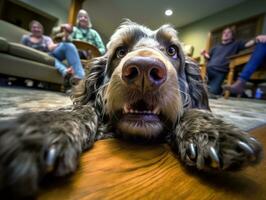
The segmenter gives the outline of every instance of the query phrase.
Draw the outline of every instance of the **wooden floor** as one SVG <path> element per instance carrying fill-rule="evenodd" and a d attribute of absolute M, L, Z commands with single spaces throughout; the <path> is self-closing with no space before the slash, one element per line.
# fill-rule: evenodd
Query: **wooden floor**
<path fill-rule="evenodd" d="M 38 200 L 61 200 L 76 199 L 80 200 L 87 199 L 114 199 L 118 200 L 131 199 L 149 199 L 153 200 L 162 199 L 216 199 L 227 200 L 238 199 L 261 200 L 266 199 L 266 160 L 255 167 L 250 167 L 240 172 L 231 173 L 209 174 L 189 170 L 181 165 L 177 158 L 174 156 L 166 145 L 160 145 L 146 146 L 126 143 L 115 139 L 104 140 L 97 142 L 93 149 L 85 153 L 82 157 L 80 167 L 76 174 L 71 177 L 49 185 L 43 190 L 39 196 Z M 266 126 L 254 130 L 250 132 L 259 139 L 261 143 L 266 144 Z"/>

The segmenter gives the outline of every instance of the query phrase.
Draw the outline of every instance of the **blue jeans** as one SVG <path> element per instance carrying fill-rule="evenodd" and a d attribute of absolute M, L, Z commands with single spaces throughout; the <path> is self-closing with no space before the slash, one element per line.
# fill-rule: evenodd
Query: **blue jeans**
<path fill-rule="evenodd" d="M 240 75 L 240 79 L 247 81 L 249 80 L 251 76 L 256 70 L 256 69 L 262 65 L 265 60 L 266 62 L 266 43 L 257 43 L 254 51 L 250 59 L 246 65 L 245 66 Z"/>
<path fill-rule="evenodd" d="M 208 84 L 209 92 L 213 94 L 218 95 L 222 93 L 222 89 L 221 86 L 225 79 L 227 74 L 227 72 L 221 72 L 214 69 L 210 67 L 207 68 Z"/>
<path fill-rule="evenodd" d="M 75 76 L 80 79 L 82 79 L 85 77 L 85 73 L 80 60 L 78 52 L 74 44 L 66 42 L 61 42 L 51 53 L 51 54 L 55 59 L 55 66 L 58 71 L 64 76 L 67 74 L 67 67 L 61 62 L 66 59 L 69 65 L 73 68 Z"/>

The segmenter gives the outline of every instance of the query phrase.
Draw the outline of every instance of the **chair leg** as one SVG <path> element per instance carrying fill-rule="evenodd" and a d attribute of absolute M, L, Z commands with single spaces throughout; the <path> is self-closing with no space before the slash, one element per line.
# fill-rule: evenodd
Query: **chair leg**
<path fill-rule="evenodd" d="M 234 68 L 232 67 L 230 67 L 230 70 L 228 74 L 227 83 L 228 86 L 231 86 L 233 81 L 234 73 Z M 230 95 L 230 91 L 228 90 L 226 90 L 224 96 L 225 99 L 228 99 Z"/>

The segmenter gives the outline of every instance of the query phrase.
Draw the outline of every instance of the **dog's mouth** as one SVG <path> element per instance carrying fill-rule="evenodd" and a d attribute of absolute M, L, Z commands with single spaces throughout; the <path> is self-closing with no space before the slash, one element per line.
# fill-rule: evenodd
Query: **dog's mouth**
<path fill-rule="evenodd" d="M 139 100 L 133 103 L 125 103 L 123 107 L 121 117 L 117 125 L 118 130 L 123 134 L 131 135 L 136 136 L 151 137 L 155 137 L 159 135 L 162 131 L 163 129 L 162 116 L 160 112 L 160 108 L 159 106 L 155 104 L 149 103 L 143 100 Z"/>
<path fill-rule="evenodd" d="M 159 116 L 160 112 L 159 106 L 151 104 L 149 104 L 143 100 L 140 100 L 132 104 L 125 104 L 123 108 L 123 114 L 125 118 L 140 120 L 149 121 L 155 121 L 159 120 Z"/>

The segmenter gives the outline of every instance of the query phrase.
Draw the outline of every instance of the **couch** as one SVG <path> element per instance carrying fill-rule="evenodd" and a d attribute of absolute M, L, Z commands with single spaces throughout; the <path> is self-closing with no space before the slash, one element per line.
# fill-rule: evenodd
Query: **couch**
<path fill-rule="evenodd" d="M 55 68 L 54 65 L 54 58 L 45 53 L 36 50 L 20 44 L 20 40 L 23 34 L 27 34 L 29 32 L 5 21 L 0 20 L 0 74 L 17 77 L 41 81 L 50 83 L 59 84 L 63 84 L 63 78 Z"/>

